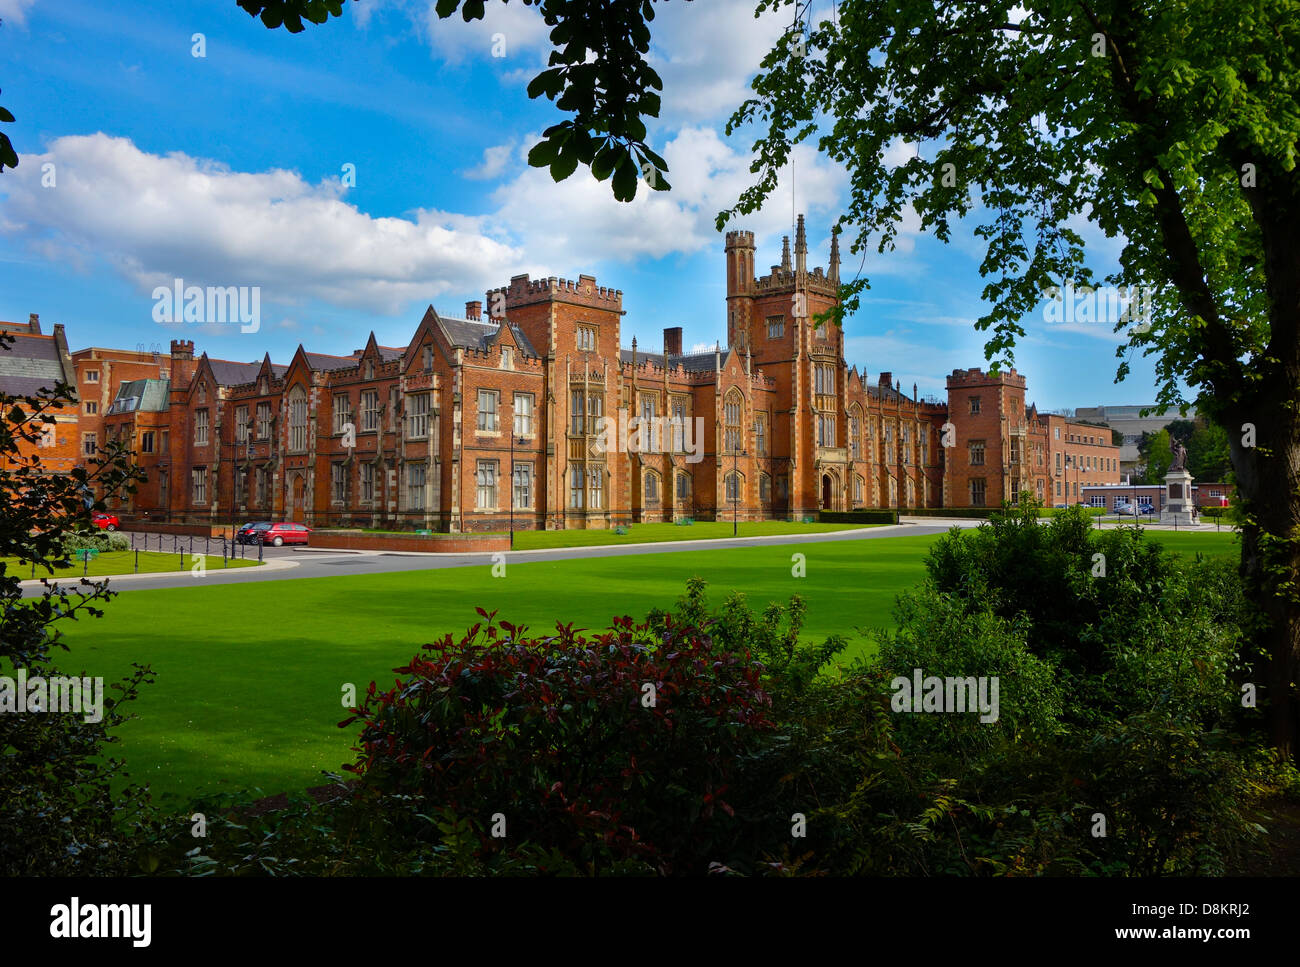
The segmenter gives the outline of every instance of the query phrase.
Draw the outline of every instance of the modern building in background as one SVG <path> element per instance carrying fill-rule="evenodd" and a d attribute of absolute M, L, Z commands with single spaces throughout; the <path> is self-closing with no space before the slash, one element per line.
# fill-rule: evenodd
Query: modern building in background
<path fill-rule="evenodd" d="M 503 530 L 509 517 L 519 529 L 599 528 L 638 521 L 799 518 L 824 510 L 996 506 L 1026 490 L 1048 505 L 1080 502 L 1083 487 L 1119 483 L 1121 459 L 1106 430 L 1040 412 L 1026 400 L 1027 379 L 1016 371 L 955 370 L 946 380 L 946 399 L 906 393 L 888 371 L 873 381 L 844 359 L 844 334 L 834 323 L 815 325 L 815 317 L 835 307 L 841 264 L 834 239 L 826 268 L 809 266 L 803 216 L 799 217 L 793 247 L 785 238 L 780 262 L 759 276 L 752 232 L 729 231 L 724 244 L 728 346 L 684 353 L 682 327 L 665 328 L 661 347 L 623 346 L 622 294 L 585 274 L 574 280 L 517 276 L 452 317 L 429 307 L 404 346 L 379 346 L 374 336 L 347 356 L 298 351 L 284 364 L 211 359 L 187 339 L 172 339 L 168 355 L 92 348 L 74 353 L 80 408 L 80 448 L 121 441 L 134 451 L 149 480 L 133 495 L 109 499 L 124 517 L 224 524 L 254 519 L 298 520 L 315 526 L 358 526 L 468 531 Z"/>
<path fill-rule="evenodd" d="M 1141 416 L 1143 409 L 1153 409 L 1155 404 L 1144 405 L 1103 406 L 1076 408 L 1075 419 L 1099 423 L 1118 431 L 1124 435 L 1120 451 L 1120 463 L 1123 474 L 1132 473 L 1141 462 L 1138 445 L 1143 433 L 1157 433 L 1175 420 L 1195 420 L 1197 415 L 1194 408 L 1190 408 L 1184 417 L 1177 408 L 1171 408 L 1163 415 Z"/>

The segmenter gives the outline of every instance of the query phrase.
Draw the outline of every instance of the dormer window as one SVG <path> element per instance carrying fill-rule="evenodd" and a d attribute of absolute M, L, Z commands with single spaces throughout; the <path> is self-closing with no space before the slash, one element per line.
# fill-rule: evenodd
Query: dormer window
<path fill-rule="evenodd" d="M 373 380 L 375 376 L 375 368 L 373 359 L 368 359 L 365 364 L 365 369 L 364 371 L 365 379 L 369 380 Z"/>
<path fill-rule="evenodd" d="M 513 368 L 513 349 L 509 347 L 503 347 L 501 350 L 501 368 L 509 370 Z"/>
<path fill-rule="evenodd" d="M 431 346 L 425 345 L 422 351 L 422 364 L 425 372 L 431 372 L 433 364 L 433 351 Z"/>

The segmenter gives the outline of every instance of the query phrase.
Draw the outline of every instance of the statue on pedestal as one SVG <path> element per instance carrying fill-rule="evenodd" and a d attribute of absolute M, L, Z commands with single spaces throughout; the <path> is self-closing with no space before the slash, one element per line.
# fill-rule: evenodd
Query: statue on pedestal
<path fill-rule="evenodd" d="M 1173 455 L 1172 463 L 1169 469 L 1170 472 L 1177 471 L 1186 471 L 1187 451 L 1181 442 L 1171 435 L 1170 438 L 1170 449 Z"/>

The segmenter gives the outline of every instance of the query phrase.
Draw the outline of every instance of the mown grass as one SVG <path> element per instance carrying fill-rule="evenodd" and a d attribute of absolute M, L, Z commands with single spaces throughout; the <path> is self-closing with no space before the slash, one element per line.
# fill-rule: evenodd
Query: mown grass
<path fill-rule="evenodd" d="M 190 797 L 199 792 L 259 788 L 268 793 L 301 789 L 322 783 L 320 773 L 350 760 L 354 731 L 336 728 L 345 715 L 342 699 L 349 684 L 361 695 L 372 680 L 387 688 L 396 678 L 392 670 L 413 655 L 421 645 L 449 633 L 458 636 L 479 619 L 477 606 L 542 633 L 560 622 L 601 630 L 616 614 L 642 618 L 651 608 L 672 606 L 693 574 L 707 579 L 715 605 L 733 590 L 742 591 L 755 609 L 798 593 L 808 602 L 807 640 L 841 632 L 851 639 L 850 655 L 863 655 L 870 646 L 862 631 L 889 626 L 895 596 L 922 580 L 924 554 L 935 537 L 931 535 L 509 564 L 505 577 L 493 578 L 490 566 L 201 586 L 162 590 L 125 590 L 107 605 L 103 619 L 78 621 L 65 627 L 71 654 L 58 658 L 63 670 L 121 678 L 134 662 L 150 663 L 159 678 L 133 707 L 139 718 L 120 728 L 121 743 L 112 752 L 126 759 L 134 781 L 150 783 L 156 791 Z M 1232 554 L 1238 549 L 1227 533 L 1149 534 L 1178 553 Z M 805 555 L 806 577 L 792 577 L 792 555 Z"/>
<path fill-rule="evenodd" d="M 23 580 L 46 578 L 50 580 L 62 582 L 75 581 L 84 575 L 90 577 L 118 576 L 136 573 L 164 573 L 190 570 L 198 558 L 202 558 L 203 568 L 210 569 L 257 566 L 259 562 L 255 559 L 227 559 L 224 563 L 220 554 L 198 554 L 164 553 L 140 551 L 137 564 L 135 551 L 103 552 L 86 562 L 74 559 L 67 568 L 55 568 L 52 572 L 11 557 L 0 559 L 0 573 L 16 574 Z"/>

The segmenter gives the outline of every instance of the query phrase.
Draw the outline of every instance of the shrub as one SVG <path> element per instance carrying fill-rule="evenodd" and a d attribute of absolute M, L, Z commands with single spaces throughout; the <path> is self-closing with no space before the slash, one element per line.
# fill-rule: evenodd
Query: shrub
<path fill-rule="evenodd" d="M 99 530 L 84 530 L 64 535 L 61 544 L 62 553 L 68 557 L 74 556 L 77 551 L 90 549 L 102 552 L 114 552 L 129 551 L 131 547 L 130 539 L 124 534 Z"/>
<path fill-rule="evenodd" d="M 607 872 L 610 866 L 636 860 L 662 872 L 705 873 L 708 862 L 730 860 L 744 829 L 728 792 L 746 760 L 772 727 L 758 667 L 746 654 L 719 650 L 700 629 L 661 621 L 655 630 L 626 618 L 616 620 L 612 631 L 587 639 L 566 625 L 549 638 L 529 638 L 523 630 L 480 611 L 486 620 L 457 642 L 448 636 L 396 671 L 405 678 L 385 693 L 372 687 L 352 719 L 362 723 L 356 764 L 345 767 L 361 779 L 360 796 L 408 797 L 427 826 L 413 835 L 436 836 L 427 816 L 439 808 L 474 832 L 480 854 L 490 854 L 523 842 L 556 855 L 586 872 Z"/>
<path fill-rule="evenodd" d="M 135 860 L 135 837 L 151 824 L 140 790 L 114 787 L 123 764 L 108 756 L 113 728 L 125 720 L 124 706 L 149 679 L 149 670 L 138 667 L 132 677 L 102 690 L 102 717 L 93 722 L 87 711 L 0 712 L 0 875 L 119 875 L 130 870 Z M 0 673 L 8 676 L 19 670 L 47 679 L 66 674 L 57 668 L 51 654 L 62 646 L 60 622 L 103 614 L 97 606 L 112 596 L 103 582 L 88 582 L 75 589 L 45 587 L 39 597 L 24 598 L 20 582 L 30 564 L 47 573 L 68 565 L 68 534 L 91 527 L 91 511 L 104 507 L 85 498 L 97 488 L 128 493 L 142 474 L 130 467 L 123 449 L 101 450 L 88 469 L 81 466 L 64 475 L 47 472 L 35 454 L 43 426 L 54 424 L 50 413 L 75 400 L 71 387 L 62 385 L 27 398 L 0 394 L 0 558 L 17 558 L 16 574 L 0 566 Z M 6 352 L 13 337 L 0 333 L 0 352 Z"/>
<path fill-rule="evenodd" d="M 897 742 L 927 754 L 959 758 L 968 765 L 994 743 L 1046 737 L 1058 731 L 1063 701 L 1052 664 L 1033 654 L 1025 642 L 1023 622 L 1012 622 L 987 612 L 965 610 L 960 603 L 931 593 L 920 592 L 901 595 L 896 609 L 897 631 L 882 634 L 876 663 L 883 677 L 890 682 L 892 700 L 894 680 L 901 678 L 911 684 L 916 669 L 925 677 L 998 679 L 996 716 L 975 709 L 955 714 L 896 714 Z"/>

